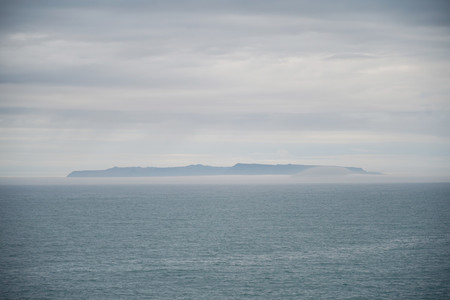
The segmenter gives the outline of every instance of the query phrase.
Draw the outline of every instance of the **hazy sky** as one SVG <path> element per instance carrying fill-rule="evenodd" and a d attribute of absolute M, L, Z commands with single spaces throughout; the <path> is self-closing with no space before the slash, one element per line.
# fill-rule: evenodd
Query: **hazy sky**
<path fill-rule="evenodd" d="M 139 1 L 121 0 L 33 1 L 12 0 L 0 2 L 0 176 L 64 176 L 72 170 L 101 169 L 117 166 L 174 166 L 200 163 L 227 167 L 238 162 L 315 164 L 354 166 L 390 174 L 425 174 L 431 176 L 450 176 L 450 1 L 413 0 L 363 1 L 277 1 L 269 0 Z"/>

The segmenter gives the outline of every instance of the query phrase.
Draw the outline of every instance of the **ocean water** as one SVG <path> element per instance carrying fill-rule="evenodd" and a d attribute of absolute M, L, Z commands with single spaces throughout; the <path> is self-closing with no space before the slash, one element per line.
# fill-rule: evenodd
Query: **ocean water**
<path fill-rule="evenodd" d="M 450 184 L 322 184 L 304 185 L 84 185 L 0 186 L 0 299 L 450 299 Z"/>

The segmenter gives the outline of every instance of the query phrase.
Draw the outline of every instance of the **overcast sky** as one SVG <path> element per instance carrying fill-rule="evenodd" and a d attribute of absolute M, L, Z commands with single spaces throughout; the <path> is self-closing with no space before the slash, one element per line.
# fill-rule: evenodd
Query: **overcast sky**
<path fill-rule="evenodd" d="M 71 170 L 103 169 L 115 166 L 179 166 L 198 163 L 220 166 L 230 166 L 239 162 L 268 163 L 287 163 L 354 166 L 389 174 L 404 175 L 450 176 L 450 2 L 429 0 L 347 1 L 200 0 L 196 1 L 138 1 L 122 0 L 32 1 L 12 0 L 0 2 L 0 176 L 66 176 Z"/>

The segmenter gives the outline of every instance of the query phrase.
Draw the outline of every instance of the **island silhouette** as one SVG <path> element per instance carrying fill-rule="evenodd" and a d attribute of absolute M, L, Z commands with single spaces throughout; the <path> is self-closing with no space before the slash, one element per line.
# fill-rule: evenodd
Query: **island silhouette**
<path fill-rule="evenodd" d="M 308 175 L 332 173 L 335 175 L 358 174 L 380 174 L 376 172 L 368 172 L 361 168 L 355 167 L 324 166 L 318 165 L 277 164 L 275 165 L 267 164 L 257 164 L 239 163 L 229 167 L 225 167 L 211 166 L 199 164 L 193 165 L 174 167 L 115 167 L 103 170 L 84 170 L 71 172 L 67 177 L 154 177 L 177 176 L 200 176 L 223 175 L 299 175 L 303 174 Z"/>

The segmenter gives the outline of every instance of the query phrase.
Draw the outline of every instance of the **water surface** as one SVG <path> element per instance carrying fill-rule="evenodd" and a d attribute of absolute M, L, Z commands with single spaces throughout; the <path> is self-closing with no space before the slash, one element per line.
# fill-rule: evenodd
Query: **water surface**
<path fill-rule="evenodd" d="M 304 185 L 152 185 L 0 186 L 0 299 L 308 299 L 449 299 L 450 292 L 450 184 L 324 184 Z"/>

